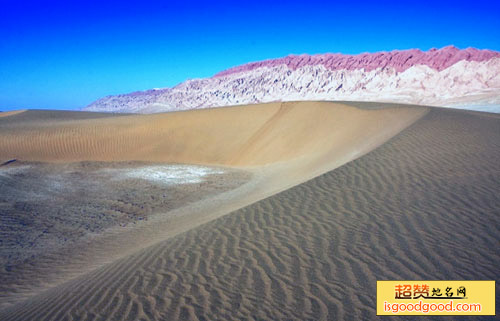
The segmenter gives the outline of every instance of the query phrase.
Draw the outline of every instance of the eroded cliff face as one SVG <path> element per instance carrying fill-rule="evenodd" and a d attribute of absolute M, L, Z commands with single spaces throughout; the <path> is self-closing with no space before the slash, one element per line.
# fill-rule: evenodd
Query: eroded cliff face
<path fill-rule="evenodd" d="M 104 97 L 84 109 L 90 111 L 127 112 L 148 113 L 277 101 L 316 100 L 348 100 L 394 102 L 454 107 L 500 105 L 500 52 L 470 48 L 461 50 L 451 46 L 424 52 L 417 49 L 354 55 L 331 54 L 291 56 L 247 64 L 223 71 L 210 78 L 189 80 L 172 88 L 158 89 L 121 95 Z"/>

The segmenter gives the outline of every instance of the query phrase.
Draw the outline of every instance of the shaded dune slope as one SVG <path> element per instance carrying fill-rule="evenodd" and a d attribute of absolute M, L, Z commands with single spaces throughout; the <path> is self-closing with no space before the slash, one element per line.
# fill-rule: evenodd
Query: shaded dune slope
<path fill-rule="evenodd" d="M 370 320 L 375 319 L 376 279 L 499 279 L 500 254 L 497 249 L 500 225 L 500 119 L 484 115 L 434 109 L 422 119 L 376 150 L 335 170 L 127 257 L 108 265 L 1 312 L 1 320 L 156 320 L 160 319 L 171 320 Z"/>

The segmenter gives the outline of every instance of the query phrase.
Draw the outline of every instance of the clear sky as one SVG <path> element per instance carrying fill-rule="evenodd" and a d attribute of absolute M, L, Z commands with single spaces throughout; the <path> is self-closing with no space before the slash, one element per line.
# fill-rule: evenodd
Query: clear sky
<path fill-rule="evenodd" d="M 208 77 L 224 69 L 248 62 L 285 56 L 290 54 L 338 52 L 352 54 L 399 49 L 419 48 L 423 50 L 452 44 L 460 48 L 472 47 L 500 50 L 500 1 L 493 0 L 451 1 L 313 1 L 182 1 L 36 1 L 0 0 L 0 110 L 32 108 L 65 109 L 78 109 L 103 96 L 160 87 L 171 87 L 187 79 Z"/>

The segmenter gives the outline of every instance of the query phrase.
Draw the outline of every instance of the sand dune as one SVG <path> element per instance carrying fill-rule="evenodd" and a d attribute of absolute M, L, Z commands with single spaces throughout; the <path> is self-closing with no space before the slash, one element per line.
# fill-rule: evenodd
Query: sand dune
<path fill-rule="evenodd" d="M 500 257 L 497 249 L 500 206 L 500 120 L 487 114 L 434 109 L 429 114 L 376 150 L 335 170 L 201 226 L 159 243 L 40 294 L 0 312 L 1 320 L 108 320 L 232 320 L 237 319 L 262 320 L 375 320 L 375 281 L 382 279 L 499 279 Z"/>
<path fill-rule="evenodd" d="M 95 161 L 145 161 L 210 164 L 237 166 L 254 166 L 290 160 L 304 155 L 323 154 L 358 143 L 359 139 L 365 140 L 387 128 L 403 128 L 422 114 L 423 108 L 399 108 L 379 110 L 366 110 L 347 107 L 343 104 L 316 102 L 276 103 L 251 106 L 148 115 L 113 116 L 106 114 L 59 112 L 50 114 L 37 111 L 28 111 L 0 122 L 0 159 L 18 158 L 27 161 L 66 162 L 86 160 Z"/>
<path fill-rule="evenodd" d="M 169 211 L 168 219 L 163 215 L 158 215 L 132 229 L 111 232 L 88 244 L 63 252 L 49 253 L 37 260 L 3 272 L 1 276 L 3 281 L 0 305 L 4 306 L 21 301 L 30 296 L 163 240 L 186 231 L 337 167 L 375 148 L 426 113 L 427 107 L 389 105 L 384 108 L 365 104 L 359 108 L 342 104 L 311 102 L 302 102 L 192 111 L 179 113 L 150 115 L 126 115 L 49 111 L 29 111 L 0 120 L 0 160 L 39 161 L 61 163 L 80 161 L 108 161 L 113 168 L 115 161 L 147 161 L 204 164 L 242 168 L 252 173 L 252 180 L 237 189 Z"/>
<path fill-rule="evenodd" d="M 251 192 L 245 191 L 245 198 L 252 202 L 305 181 L 333 169 L 374 149 L 429 112 L 427 107 L 395 104 L 366 103 L 294 102 L 265 104 L 147 115 L 117 115 L 101 113 L 28 111 L 0 121 L 0 162 L 16 159 L 27 161 L 56 162 L 99 161 L 140 161 L 210 165 L 234 167 L 253 171 L 258 181 Z"/>

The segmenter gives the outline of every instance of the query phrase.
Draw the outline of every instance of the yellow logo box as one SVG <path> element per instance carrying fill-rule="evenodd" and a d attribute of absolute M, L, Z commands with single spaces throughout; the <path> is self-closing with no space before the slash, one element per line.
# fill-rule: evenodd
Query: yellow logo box
<path fill-rule="evenodd" d="M 430 280 L 426 281 L 377 281 L 377 315 L 495 315 L 495 281 L 447 281 Z"/>

